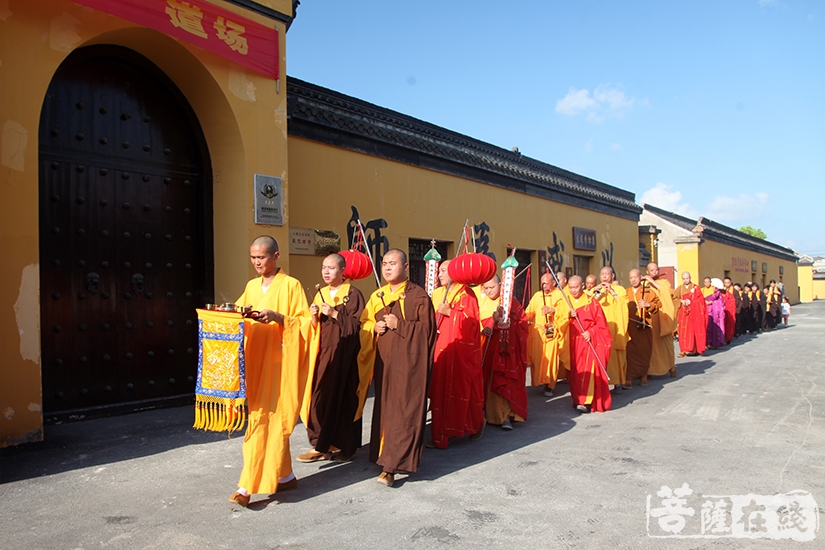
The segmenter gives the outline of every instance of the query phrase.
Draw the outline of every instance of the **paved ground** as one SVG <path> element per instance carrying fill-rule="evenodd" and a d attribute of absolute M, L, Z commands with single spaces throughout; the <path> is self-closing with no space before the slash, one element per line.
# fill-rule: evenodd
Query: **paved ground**
<path fill-rule="evenodd" d="M 366 448 L 350 464 L 295 464 L 300 489 L 257 500 L 246 510 L 225 502 L 238 481 L 242 438 L 194 431 L 190 407 L 46 427 L 46 443 L 0 450 L 0 499 L 0 547 L 10 549 L 143 548 L 160 549 L 231 548 L 235 549 L 390 548 L 662 548 L 825 548 L 825 533 L 809 543 L 725 538 L 716 539 L 650 538 L 664 533 L 653 519 L 648 526 L 646 508 L 649 495 L 654 508 L 663 504 L 656 494 L 664 484 L 672 489 L 687 483 L 695 493 L 688 503 L 701 508 L 700 495 L 770 495 L 797 490 L 809 491 L 822 507 L 825 503 L 825 394 L 825 302 L 794 307 L 792 327 L 738 340 L 732 348 L 678 361 L 679 379 L 660 378 L 615 397 L 613 410 L 604 414 L 579 415 L 572 410 L 568 394 L 548 399 L 531 387 L 529 421 L 509 433 L 490 426 L 480 442 L 459 441 L 445 451 L 426 449 L 421 471 L 388 489 L 374 481 L 380 470 L 366 460 Z M 308 449 L 305 430 L 299 424 L 292 438 L 293 455 Z M 681 534 L 699 533 L 699 509 Z M 806 523 L 808 537 L 819 526 L 817 521 Z"/>

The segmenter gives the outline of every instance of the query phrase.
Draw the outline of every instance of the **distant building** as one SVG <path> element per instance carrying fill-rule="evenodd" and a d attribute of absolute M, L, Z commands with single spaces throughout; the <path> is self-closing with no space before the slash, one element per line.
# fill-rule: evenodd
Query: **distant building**
<path fill-rule="evenodd" d="M 800 291 L 800 301 L 803 302 L 825 299 L 825 257 L 818 256 L 800 255 L 798 262 L 798 267 Z"/>
<path fill-rule="evenodd" d="M 729 277 L 735 282 L 743 283 L 751 281 L 763 287 L 773 280 L 784 283 L 786 295 L 793 304 L 799 301 L 800 293 L 796 261 L 797 257 L 793 250 L 749 235 L 704 217 L 695 220 L 645 203 L 640 219 L 640 226 L 654 226 L 661 231 L 656 242 L 654 255 L 660 266 L 673 268 L 675 283 L 680 284 L 679 275 L 684 271 L 690 272 L 694 282 L 700 283 L 704 277 Z"/>

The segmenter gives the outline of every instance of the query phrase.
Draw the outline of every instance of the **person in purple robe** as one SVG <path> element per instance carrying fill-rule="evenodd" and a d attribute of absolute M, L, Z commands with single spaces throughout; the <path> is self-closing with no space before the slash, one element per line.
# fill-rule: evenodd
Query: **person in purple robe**
<path fill-rule="evenodd" d="M 726 345 L 724 328 L 725 308 L 724 298 L 721 291 L 724 286 L 722 281 L 717 278 L 706 277 L 704 280 L 704 286 L 702 290 L 705 300 L 708 318 L 707 331 L 707 348 L 712 349 Z"/>

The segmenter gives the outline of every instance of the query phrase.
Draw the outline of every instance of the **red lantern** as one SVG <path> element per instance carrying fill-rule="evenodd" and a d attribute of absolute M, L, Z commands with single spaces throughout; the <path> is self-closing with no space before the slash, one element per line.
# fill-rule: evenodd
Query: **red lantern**
<path fill-rule="evenodd" d="M 484 254 L 476 253 L 468 253 L 460 255 L 449 262 L 447 269 L 451 280 L 460 284 L 482 284 L 488 281 L 496 274 L 497 268 L 495 261 L 490 257 Z"/>
<path fill-rule="evenodd" d="M 346 266 L 343 275 L 346 279 L 356 280 L 368 277 L 374 272 L 368 255 L 362 252 L 355 250 L 348 250 L 346 251 L 341 251 L 340 255 L 344 257 L 346 262 Z"/>

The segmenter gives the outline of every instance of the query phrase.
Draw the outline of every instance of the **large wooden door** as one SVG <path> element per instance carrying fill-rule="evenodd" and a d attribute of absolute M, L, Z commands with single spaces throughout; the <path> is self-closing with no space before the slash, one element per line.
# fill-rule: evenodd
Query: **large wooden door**
<path fill-rule="evenodd" d="M 123 47 L 87 47 L 71 54 L 55 74 L 44 102 L 40 128 L 40 251 L 42 355 L 44 411 L 52 412 L 158 399 L 193 392 L 197 361 L 197 323 L 195 308 L 212 300 L 213 277 L 211 223 L 211 177 L 205 140 L 192 110 L 179 90 L 148 60 Z"/>

